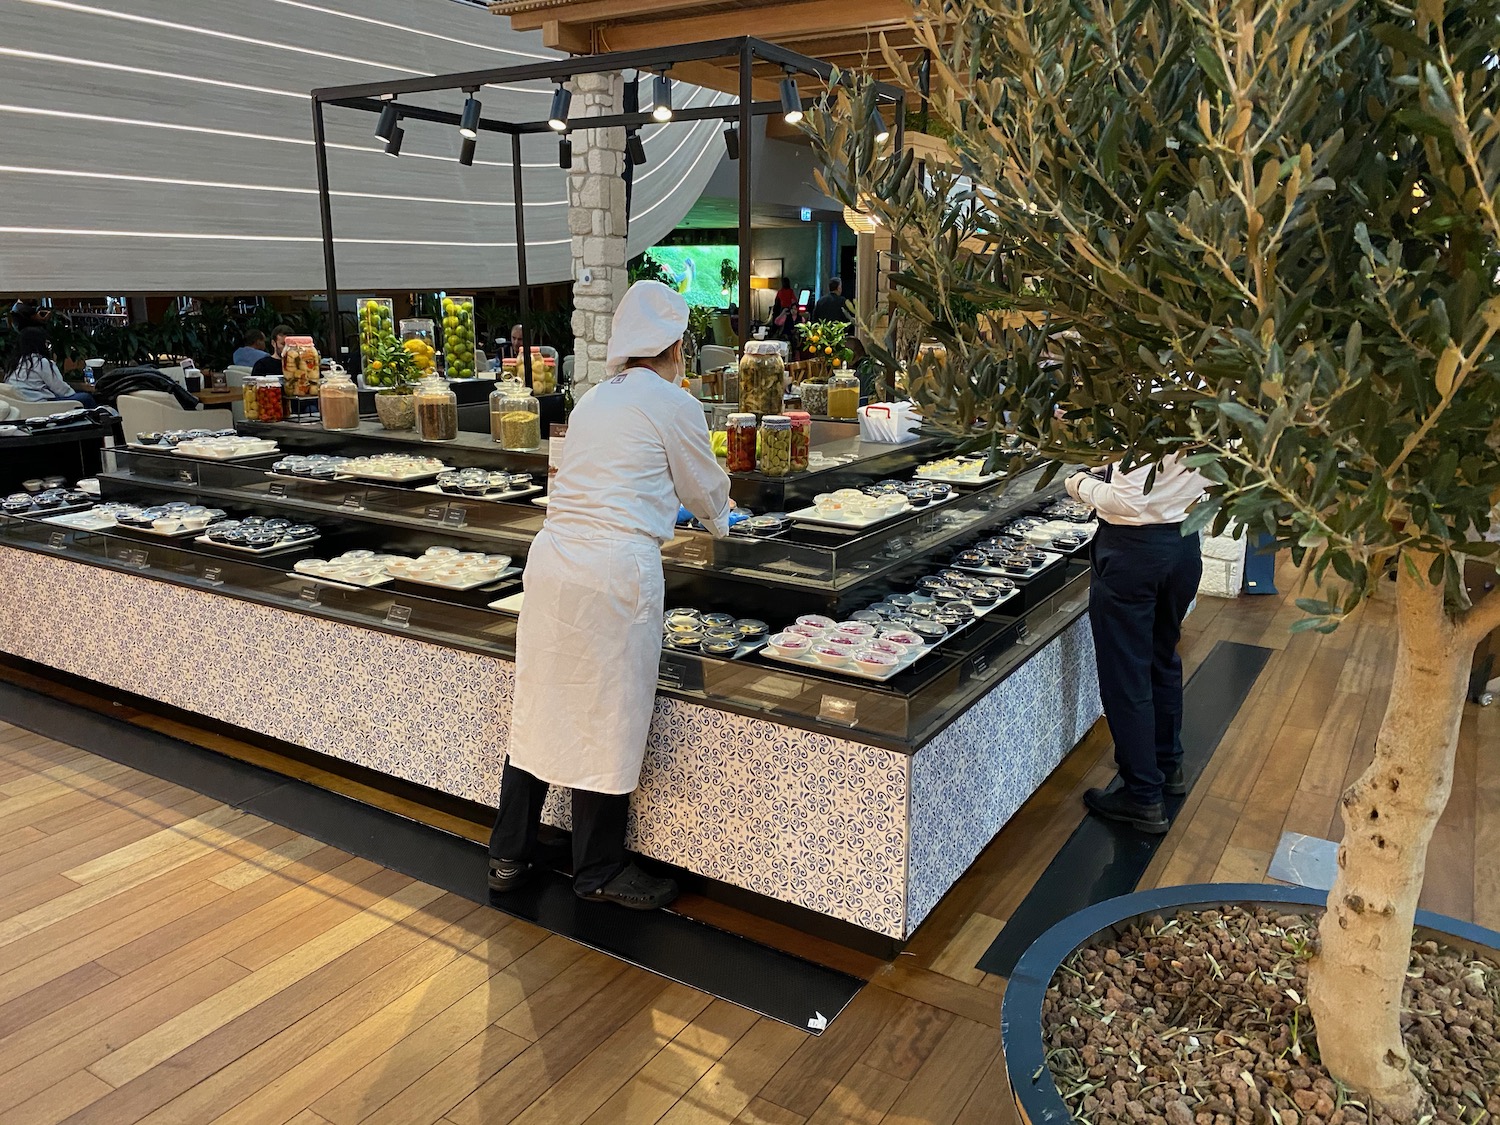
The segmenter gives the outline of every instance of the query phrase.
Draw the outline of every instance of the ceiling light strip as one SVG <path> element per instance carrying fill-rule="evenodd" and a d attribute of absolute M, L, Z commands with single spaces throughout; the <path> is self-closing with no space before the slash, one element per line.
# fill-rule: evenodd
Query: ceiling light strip
<path fill-rule="evenodd" d="M 246 235 L 226 233 L 156 231 L 131 231 L 85 228 L 57 228 L 22 226 L 0 226 L 0 234 L 145 239 L 167 239 L 269 243 L 322 243 L 320 236 L 302 235 Z M 494 241 L 466 242 L 458 241 L 339 237 L 334 239 L 336 244 L 355 245 L 409 246 L 451 248 L 515 248 L 516 242 Z M 571 238 L 528 241 L 528 247 L 571 245 Z"/>

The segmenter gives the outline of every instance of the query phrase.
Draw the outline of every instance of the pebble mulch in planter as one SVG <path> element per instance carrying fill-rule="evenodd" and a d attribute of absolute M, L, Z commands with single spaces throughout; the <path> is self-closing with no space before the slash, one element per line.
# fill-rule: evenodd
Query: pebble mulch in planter
<path fill-rule="evenodd" d="M 1055 974 L 1043 1005 L 1043 1025 L 1051 1073 L 1075 1120 L 1095 1125 L 1113 1123 L 1187 1125 L 1386 1125 L 1394 1119 L 1341 1090 L 1319 1063 L 1311 1016 L 1305 1002 L 1307 961 L 1316 944 L 1316 919 L 1259 908 L 1226 908 L 1136 924 L 1118 937 L 1076 951 Z M 1500 1121 L 1500 965 L 1472 959 L 1429 941 L 1415 946 L 1406 991 L 1406 1038 L 1419 1074 L 1433 1094 L 1436 1120 L 1461 1125 Z"/>

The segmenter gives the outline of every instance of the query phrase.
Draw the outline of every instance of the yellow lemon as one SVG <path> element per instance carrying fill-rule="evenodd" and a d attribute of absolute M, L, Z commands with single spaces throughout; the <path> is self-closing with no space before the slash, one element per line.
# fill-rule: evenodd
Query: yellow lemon
<path fill-rule="evenodd" d="M 379 372 L 383 367 L 382 362 L 378 360 L 373 360 L 370 365 L 371 370 Z"/>

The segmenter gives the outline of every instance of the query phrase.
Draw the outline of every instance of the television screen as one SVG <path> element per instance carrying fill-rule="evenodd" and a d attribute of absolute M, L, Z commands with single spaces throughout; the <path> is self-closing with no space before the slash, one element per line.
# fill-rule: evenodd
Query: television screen
<path fill-rule="evenodd" d="M 721 265 L 727 259 L 732 266 L 738 264 L 739 250 L 737 245 L 668 245 L 651 248 L 646 254 L 662 266 L 673 284 L 691 306 L 697 305 L 721 308 L 738 299 L 735 288 L 725 295 L 721 278 Z"/>

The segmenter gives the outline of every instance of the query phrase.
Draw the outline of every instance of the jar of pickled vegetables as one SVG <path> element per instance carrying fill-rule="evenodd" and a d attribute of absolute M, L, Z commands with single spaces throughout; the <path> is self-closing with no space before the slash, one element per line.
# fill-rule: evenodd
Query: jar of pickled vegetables
<path fill-rule="evenodd" d="M 413 400 L 419 437 L 425 441 L 448 441 L 456 439 L 458 432 L 457 396 L 441 376 L 431 375 L 423 380 L 414 391 Z"/>
<path fill-rule="evenodd" d="M 281 378 L 274 376 L 251 377 L 245 381 L 247 392 L 253 388 L 255 404 L 253 420 L 264 422 L 277 422 L 284 421 L 286 417 L 285 402 Z M 251 410 L 247 398 L 246 419 L 251 419 Z"/>
<path fill-rule="evenodd" d="M 319 403 L 322 426 L 326 430 L 342 431 L 357 430 L 360 424 L 359 413 L 358 390 L 346 371 L 335 368 L 319 387 Z"/>
<path fill-rule="evenodd" d="M 789 411 L 787 415 L 791 425 L 791 472 L 806 472 L 809 467 L 811 418 L 807 411 Z"/>
<path fill-rule="evenodd" d="M 540 410 L 538 399 L 520 382 L 503 382 L 490 395 L 490 421 L 492 437 L 506 451 L 528 452 L 538 449 L 541 443 Z"/>
<path fill-rule="evenodd" d="M 245 420 L 250 421 L 259 421 L 258 401 L 256 395 L 256 380 L 252 378 L 245 378 L 242 383 L 242 403 Z"/>
<path fill-rule="evenodd" d="M 800 386 L 800 395 L 803 408 L 812 416 L 828 417 L 828 386 L 826 382 L 805 381 Z"/>
<path fill-rule="evenodd" d="M 787 476 L 792 470 L 792 428 L 790 419 L 784 415 L 768 414 L 761 419 L 759 466 L 761 472 L 769 476 Z"/>
<path fill-rule="evenodd" d="M 531 356 L 531 380 L 532 390 L 538 395 L 555 393 L 557 382 L 555 361 L 551 357 L 538 353 Z"/>
<path fill-rule="evenodd" d="M 860 382 L 858 377 L 847 371 L 841 371 L 833 376 L 828 383 L 828 417 L 847 421 L 857 419 L 860 397 Z"/>
<path fill-rule="evenodd" d="M 295 397 L 316 397 L 320 383 L 320 357 L 311 337 L 301 336 L 288 336 L 282 356 L 282 376 L 285 394 Z"/>
<path fill-rule="evenodd" d="M 739 404 L 741 412 L 753 413 L 759 416 L 779 413 L 782 408 L 785 392 L 785 366 L 780 343 L 776 341 L 747 341 L 739 366 Z"/>
<path fill-rule="evenodd" d="M 726 470 L 731 473 L 754 472 L 757 462 L 757 428 L 755 415 L 751 413 L 730 413 L 725 423 L 726 441 Z"/>

